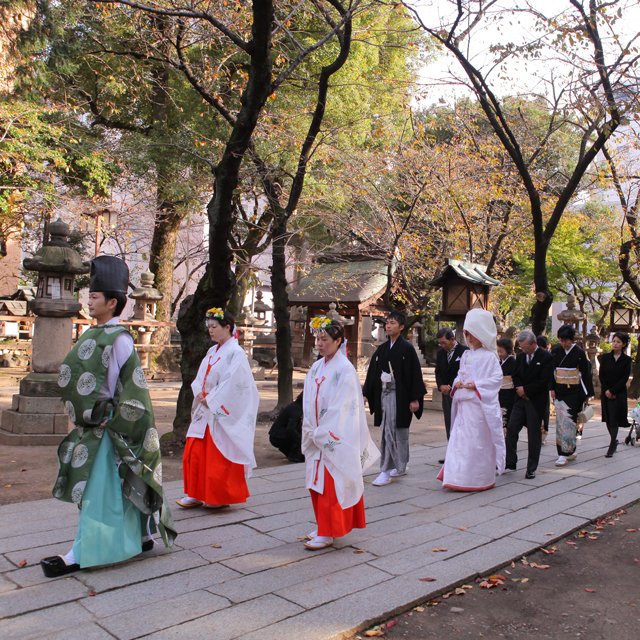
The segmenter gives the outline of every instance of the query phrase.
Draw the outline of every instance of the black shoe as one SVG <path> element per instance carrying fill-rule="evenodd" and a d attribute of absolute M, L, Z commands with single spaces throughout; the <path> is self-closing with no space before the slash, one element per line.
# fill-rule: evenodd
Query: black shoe
<path fill-rule="evenodd" d="M 536 476 L 535 472 L 530 471 L 526 471 L 525 475 L 525 479 L 534 479 Z"/>
<path fill-rule="evenodd" d="M 80 568 L 79 564 L 75 563 L 68 566 L 60 555 L 45 558 L 40 562 L 44 575 L 49 578 L 54 578 L 69 574 L 79 570 Z"/>
<path fill-rule="evenodd" d="M 154 547 L 154 542 L 153 538 L 148 540 L 142 542 L 142 552 L 146 552 L 151 551 Z"/>
<path fill-rule="evenodd" d="M 505 468 L 505 470 L 515 471 L 516 470 L 516 466 L 514 465 L 506 465 Z"/>
<path fill-rule="evenodd" d="M 438 461 L 439 464 L 443 464 L 445 463 L 445 459 L 444 458 L 439 460 Z"/>
<path fill-rule="evenodd" d="M 615 441 L 610 443 L 609 447 L 606 454 L 605 455 L 606 458 L 611 458 L 616 451 L 617 449 L 618 442 L 617 440 Z"/>

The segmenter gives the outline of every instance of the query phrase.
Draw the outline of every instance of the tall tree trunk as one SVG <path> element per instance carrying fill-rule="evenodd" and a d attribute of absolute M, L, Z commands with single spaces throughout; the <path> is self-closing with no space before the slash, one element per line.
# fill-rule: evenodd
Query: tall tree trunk
<path fill-rule="evenodd" d="M 536 294 L 536 300 L 532 307 L 531 314 L 531 319 L 532 331 L 537 335 L 541 335 L 545 333 L 549 310 L 553 301 L 553 296 L 549 289 L 547 267 L 546 262 L 548 247 L 548 241 L 543 237 L 536 233 L 535 241 L 534 282 Z"/>
<path fill-rule="evenodd" d="M 273 311 L 276 324 L 276 355 L 278 367 L 278 396 L 277 409 L 291 402 L 293 398 L 293 367 L 291 347 L 292 339 L 287 289 L 286 268 L 287 222 L 286 211 L 278 209 L 275 215 L 273 231 L 272 252 L 271 284 L 273 300 Z"/>
<path fill-rule="evenodd" d="M 191 386 L 199 365 L 210 345 L 210 340 L 205 331 L 204 320 L 207 308 L 214 306 L 225 307 L 233 294 L 235 285 L 232 267 L 231 232 L 235 219 L 233 196 L 238 183 L 240 168 L 263 107 L 271 91 L 272 63 L 270 53 L 273 16 L 273 0 L 252 0 L 252 35 L 248 81 L 241 98 L 241 106 L 221 159 L 215 170 L 214 183 L 214 194 L 207 207 L 207 212 L 210 225 L 209 244 L 209 262 L 192 298 L 183 302 L 177 324 L 181 335 L 182 353 L 181 364 L 182 380 L 173 427 L 173 441 L 177 444 L 184 443 L 190 420 L 190 413 L 193 397 Z"/>
<path fill-rule="evenodd" d="M 169 322 L 171 318 L 173 294 L 174 272 L 174 261 L 181 217 L 173 211 L 169 212 L 160 211 L 156 214 L 154 232 L 151 245 L 151 252 L 149 266 L 150 271 L 155 274 L 155 286 L 163 295 L 162 300 L 158 301 L 156 309 L 156 320 L 163 322 Z M 161 327 L 152 334 L 152 344 L 168 344 L 170 340 L 170 327 Z"/>
<path fill-rule="evenodd" d="M 155 286 L 164 297 L 156 305 L 156 320 L 163 322 L 169 322 L 171 318 L 175 253 L 181 216 L 169 195 L 169 187 L 176 178 L 174 168 L 169 154 L 162 144 L 171 137 L 168 128 L 170 107 L 169 88 L 169 68 L 167 64 L 160 62 L 152 67 L 152 87 L 151 104 L 152 136 L 158 142 L 155 165 L 156 195 L 156 210 L 153 235 L 151 245 L 149 269 L 155 274 Z M 166 35 L 169 28 L 169 19 L 165 16 L 154 16 L 152 22 L 159 35 L 159 46 L 168 55 L 169 41 Z M 170 327 L 162 327 L 152 334 L 152 344 L 167 344 L 170 340 Z"/>

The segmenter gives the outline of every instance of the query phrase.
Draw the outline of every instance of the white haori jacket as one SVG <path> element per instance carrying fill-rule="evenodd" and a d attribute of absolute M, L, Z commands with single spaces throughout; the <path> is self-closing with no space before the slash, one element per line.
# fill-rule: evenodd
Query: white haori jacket
<path fill-rule="evenodd" d="M 200 366 L 196 377 L 192 384 L 194 399 L 192 410 L 192 420 L 186 437 L 201 438 L 205 436 L 207 424 L 214 443 L 225 458 L 231 461 L 245 466 L 245 476 L 249 478 L 252 469 L 256 467 L 254 452 L 254 439 L 259 400 L 259 396 L 246 354 L 235 338 L 230 338 L 221 346 L 214 345 L 207 353 Z M 202 391 L 206 394 L 204 399 L 200 398 Z"/>
<path fill-rule="evenodd" d="M 327 364 L 324 357 L 313 364 L 305 379 L 303 403 L 302 451 L 305 456 L 306 472 L 306 487 L 322 494 L 324 490 L 324 472 L 326 467 L 334 481 L 338 502 L 344 510 L 358 503 L 364 491 L 363 473 L 379 459 L 380 454 L 369 433 L 361 387 L 356 371 L 345 355 L 339 351 Z"/>

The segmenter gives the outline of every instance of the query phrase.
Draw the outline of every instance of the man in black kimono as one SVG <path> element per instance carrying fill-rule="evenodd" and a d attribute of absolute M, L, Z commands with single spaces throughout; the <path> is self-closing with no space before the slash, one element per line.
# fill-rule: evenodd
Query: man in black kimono
<path fill-rule="evenodd" d="M 560 344 L 560 348 L 554 351 L 553 362 L 554 372 L 550 387 L 551 391 L 551 398 L 556 408 L 556 441 L 558 456 L 555 466 L 565 466 L 568 460 L 572 460 L 576 458 L 577 417 L 587 399 L 594 396 L 591 364 L 586 354 L 575 342 L 575 328 L 570 325 L 564 325 L 559 328 L 557 334 Z"/>
<path fill-rule="evenodd" d="M 515 369 L 513 373 L 513 382 L 517 397 L 513 406 L 507 427 L 506 456 L 506 469 L 515 470 L 517 462 L 517 446 L 519 434 L 524 425 L 527 429 L 528 439 L 528 456 L 525 478 L 533 480 L 538 465 L 542 441 L 541 434 L 541 425 L 548 402 L 549 388 L 553 373 L 553 359 L 550 353 L 538 346 L 535 334 L 530 331 L 522 331 L 517 338 L 521 351 L 516 358 Z"/>
<path fill-rule="evenodd" d="M 408 440 L 410 423 L 414 414 L 419 420 L 423 410 L 423 399 L 426 392 L 418 356 L 412 344 L 402 337 L 406 324 L 406 317 L 400 312 L 392 311 L 386 319 L 385 328 L 389 340 L 377 348 L 371 359 L 363 389 L 363 395 L 368 401 L 370 412 L 374 414 L 374 426 L 382 426 L 381 453 L 381 473 L 372 484 L 382 486 L 390 483 L 392 477 L 397 477 L 405 474 L 409 456 Z"/>
<path fill-rule="evenodd" d="M 440 348 L 437 353 L 435 371 L 436 385 L 442 396 L 442 405 L 444 417 L 446 434 L 447 439 L 449 441 L 451 425 L 451 413 L 452 399 L 450 395 L 453 383 L 458 374 L 461 356 L 468 347 L 457 342 L 454 331 L 449 328 L 441 328 L 437 333 L 437 341 Z M 438 462 L 444 464 L 444 458 Z"/>

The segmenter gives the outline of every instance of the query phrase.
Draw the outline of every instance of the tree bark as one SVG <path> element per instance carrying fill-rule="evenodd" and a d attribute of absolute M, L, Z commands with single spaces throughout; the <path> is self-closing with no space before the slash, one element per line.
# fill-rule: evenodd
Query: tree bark
<path fill-rule="evenodd" d="M 278 369 L 278 397 L 277 408 L 284 407 L 293 400 L 293 366 L 291 348 L 292 339 L 286 273 L 287 219 L 286 212 L 280 208 L 274 217 L 273 229 L 272 252 L 271 284 L 273 300 L 273 310 L 276 323 L 276 354 Z"/>
<path fill-rule="evenodd" d="M 238 183 L 241 164 L 249 145 L 263 107 L 271 91 L 272 63 L 270 54 L 273 7 L 272 0 L 252 0 L 252 39 L 249 44 L 250 60 L 247 84 L 241 98 L 241 106 L 221 159 L 214 172 L 214 194 L 206 209 L 210 225 L 209 242 L 209 262 L 193 297 L 183 303 L 177 325 L 181 335 L 182 352 L 181 363 L 182 380 L 173 427 L 173 440 L 178 444 L 184 443 L 190 420 L 190 414 L 193 397 L 191 386 L 199 365 L 210 345 L 210 340 L 205 331 L 204 321 L 206 310 L 213 306 L 225 307 L 233 295 L 235 284 L 232 266 L 231 233 L 235 218 L 233 196 Z"/>

